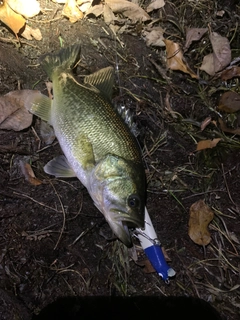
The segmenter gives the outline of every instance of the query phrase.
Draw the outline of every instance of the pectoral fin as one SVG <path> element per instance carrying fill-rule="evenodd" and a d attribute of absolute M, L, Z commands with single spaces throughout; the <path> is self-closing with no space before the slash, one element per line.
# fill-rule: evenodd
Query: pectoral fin
<path fill-rule="evenodd" d="M 49 174 L 59 178 L 60 177 L 70 178 L 71 177 L 76 177 L 76 175 L 75 173 L 70 166 L 65 156 L 63 155 L 61 155 L 48 162 L 44 167 L 44 171 Z"/>
<path fill-rule="evenodd" d="M 50 123 L 51 125 L 51 120 L 50 122 L 51 116 L 51 110 L 52 100 L 48 97 L 47 96 L 40 93 L 40 91 L 34 90 L 33 93 L 29 94 L 26 100 L 25 101 L 25 107 L 32 113 L 36 115 L 41 118 L 41 119 Z"/>

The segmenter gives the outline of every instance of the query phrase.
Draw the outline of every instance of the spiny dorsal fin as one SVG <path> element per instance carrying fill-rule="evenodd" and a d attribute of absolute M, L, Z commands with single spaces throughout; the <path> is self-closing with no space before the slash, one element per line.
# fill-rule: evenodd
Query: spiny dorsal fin
<path fill-rule="evenodd" d="M 112 97 L 112 91 L 114 80 L 114 69 L 111 67 L 106 67 L 92 74 L 85 77 L 84 80 L 84 84 L 88 84 L 95 87 L 100 90 L 101 93 L 107 98 L 111 101 Z"/>

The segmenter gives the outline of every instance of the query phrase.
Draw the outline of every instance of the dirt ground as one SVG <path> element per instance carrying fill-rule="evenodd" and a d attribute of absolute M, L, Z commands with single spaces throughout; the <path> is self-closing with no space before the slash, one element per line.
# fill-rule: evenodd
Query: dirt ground
<path fill-rule="evenodd" d="M 0 25 L 0 95 L 19 89 L 38 89 L 47 94 L 45 83 L 48 79 L 37 59 L 44 53 L 60 50 L 60 39 L 65 47 L 79 41 L 82 45 L 82 58 L 76 72 L 80 76 L 89 74 L 103 67 L 111 65 L 119 70 L 114 89 L 114 103 L 123 104 L 132 110 L 140 131 L 139 141 L 142 147 L 148 181 L 147 196 L 147 207 L 156 231 L 168 258 L 168 263 L 177 273 L 168 285 L 154 272 L 148 273 L 146 258 L 135 240 L 135 250 L 138 255 L 138 261 L 134 263 L 133 250 L 129 251 L 117 241 L 109 241 L 105 238 L 112 235 L 103 217 L 94 205 L 87 191 L 77 179 L 64 180 L 51 178 L 43 170 L 44 164 L 62 152 L 56 140 L 49 147 L 42 141 L 40 133 L 40 120 L 35 118 L 31 127 L 19 132 L 0 130 L 0 295 L 2 319 L 29 319 L 51 302 L 62 296 L 191 296 L 201 298 L 211 303 L 220 313 L 223 319 L 238 320 L 240 315 L 239 273 L 240 269 L 240 208 L 239 193 L 240 187 L 239 138 L 234 136 L 234 144 L 229 142 L 231 137 L 224 134 L 212 124 L 203 132 L 193 124 L 200 123 L 209 116 L 217 120 L 217 114 L 214 110 L 221 92 L 208 96 L 207 89 L 213 85 L 203 84 L 180 72 L 168 72 L 171 84 L 163 78 L 151 61 L 163 67 L 161 57 L 164 50 L 147 47 L 141 32 L 141 24 L 136 24 L 116 40 L 111 31 L 101 18 L 88 18 L 73 24 L 61 15 L 62 5 L 42 0 L 45 11 L 28 22 L 34 27 L 39 26 L 43 37 L 41 41 L 21 39 L 21 46 L 4 24 Z M 188 235 L 189 210 L 193 202 L 204 199 L 216 214 L 210 225 L 211 241 L 207 247 L 197 246 Z M 220 1 L 212 10 L 203 0 L 202 18 L 205 25 L 211 22 L 213 27 L 224 35 L 231 38 L 240 9 L 236 1 Z M 170 36 L 172 28 L 181 22 L 182 8 L 179 1 L 171 1 L 162 11 L 153 13 Z M 225 138 L 217 148 L 196 152 L 196 136 L 198 140 L 219 137 Z M 21 161 L 29 162 L 41 184 L 36 186 L 25 180 L 20 165 Z M 221 20 L 213 17 L 215 10 L 225 10 L 227 16 Z M 193 68 L 198 55 L 193 51 L 187 58 Z M 236 49 L 240 42 L 239 29 L 233 43 Z M 194 17 L 194 8 L 185 6 L 185 10 Z M 166 106 L 168 102 L 177 117 L 172 116 Z M 184 36 L 179 31 L 178 42 L 184 43 Z M 171 22 L 174 13 L 175 23 Z M 189 20 L 189 27 L 194 25 Z"/>

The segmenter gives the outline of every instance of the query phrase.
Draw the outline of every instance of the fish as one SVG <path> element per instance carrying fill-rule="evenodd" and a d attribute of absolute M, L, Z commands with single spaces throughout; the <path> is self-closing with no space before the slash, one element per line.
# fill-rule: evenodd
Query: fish
<path fill-rule="evenodd" d="M 132 247 L 132 240 L 129 228 L 144 228 L 145 195 L 146 191 L 145 180 L 145 171 L 143 163 L 141 150 L 137 141 L 130 129 L 111 101 L 114 81 L 114 69 L 110 66 L 97 71 L 92 74 L 85 76 L 83 83 L 77 80 L 72 71 L 80 59 L 81 51 L 81 45 L 77 43 L 57 52 L 44 55 L 41 59 L 41 65 L 52 82 L 53 94 L 53 100 L 42 93 L 36 96 L 28 97 L 28 110 L 50 124 L 53 128 L 63 153 L 46 164 L 44 168 L 45 172 L 56 177 L 77 177 L 86 188 L 95 205 L 105 218 L 116 237 L 128 247 Z"/>

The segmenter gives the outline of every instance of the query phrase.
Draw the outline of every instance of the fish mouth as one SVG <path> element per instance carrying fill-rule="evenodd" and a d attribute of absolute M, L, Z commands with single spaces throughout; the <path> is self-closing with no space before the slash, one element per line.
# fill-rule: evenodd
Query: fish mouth
<path fill-rule="evenodd" d="M 116 210 L 114 213 L 114 217 L 109 221 L 108 219 L 108 222 L 112 230 L 117 237 L 122 242 L 128 247 L 132 247 L 132 240 L 131 236 L 130 231 L 129 229 L 138 228 L 142 228 L 143 226 L 143 222 L 138 219 L 131 218 L 126 214 L 118 211 L 116 216 Z"/>

